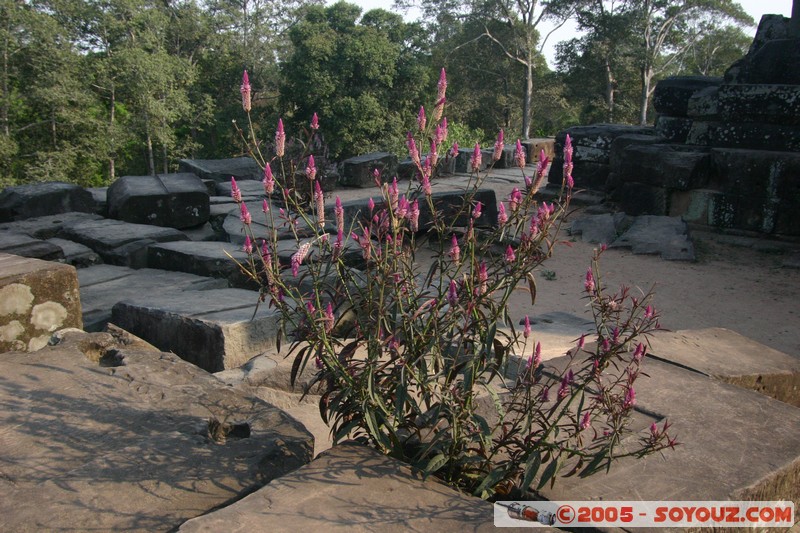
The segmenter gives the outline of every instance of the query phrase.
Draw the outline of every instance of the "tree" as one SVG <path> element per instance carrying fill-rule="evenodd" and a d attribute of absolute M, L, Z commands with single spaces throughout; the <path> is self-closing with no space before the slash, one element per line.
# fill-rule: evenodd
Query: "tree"
<path fill-rule="evenodd" d="M 729 66 L 746 54 L 753 38 L 746 34 L 738 27 L 730 25 L 720 27 L 713 27 L 703 31 L 702 35 L 684 55 L 677 66 L 677 73 L 684 74 L 710 76 L 721 76 Z"/>
<path fill-rule="evenodd" d="M 284 83 L 281 93 L 287 117 L 299 126 L 306 123 L 315 111 L 325 124 L 326 138 L 333 156 L 348 156 L 390 146 L 403 137 L 408 126 L 404 117 L 411 115 L 413 102 L 418 102 L 429 77 L 428 63 L 420 41 L 421 29 L 418 25 L 404 23 L 399 15 L 380 10 L 369 11 L 359 21 L 360 9 L 357 5 L 340 2 L 326 8 L 312 6 L 304 19 L 289 31 L 293 49 L 283 66 Z"/>
<path fill-rule="evenodd" d="M 668 71 L 685 56 L 702 36 L 703 23 L 698 25 L 698 21 L 723 20 L 732 20 L 738 23 L 752 25 L 753 21 L 740 5 L 732 0 L 628 0 L 627 8 L 632 14 L 635 21 L 634 31 L 641 35 L 638 55 L 641 89 L 639 111 L 639 123 L 646 126 L 648 106 L 655 87 L 654 78 Z"/>

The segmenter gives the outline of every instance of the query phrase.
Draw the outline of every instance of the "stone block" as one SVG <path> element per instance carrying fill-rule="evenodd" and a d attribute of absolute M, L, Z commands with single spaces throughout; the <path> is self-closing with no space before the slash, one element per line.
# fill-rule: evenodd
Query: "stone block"
<path fill-rule="evenodd" d="M 168 243 L 153 244 L 148 247 L 147 267 L 164 270 L 189 273 L 194 275 L 222 279 L 226 281 L 230 287 L 256 289 L 257 285 L 242 272 L 234 260 L 243 264 L 247 264 L 247 255 L 240 247 L 230 243 L 216 242 L 203 242 L 177 241 Z"/>
<path fill-rule="evenodd" d="M 614 241 L 617 237 L 617 232 L 614 217 L 610 214 L 598 214 L 596 215 L 585 215 L 573 221 L 570 230 L 570 234 L 575 235 L 580 235 L 583 242 L 603 244 L 608 244 Z"/>
<path fill-rule="evenodd" d="M 637 145 L 649 145 L 663 143 L 664 139 L 660 136 L 654 135 L 630 134 L 632 135 L 621 135 L 613 140 L 610 147 L 609 160 L 611 168 L 611 172 L 616 172 L 620 165 L 624 163 L 624 151 L 628 146 Z"/>
<path fill-rule="evenodd" d="M 595 124 L 587 126 L 575 126 L 558 133 L 555 139 L 556 160 L 563 158 L 563 147 L 567 133 L 571 136 L 573 147 L 573 161 L 588 161 L 598 163 L 608 164 L 611 144 L 617 137 L 624 135 L 654 135 L 654 127 L 644 126 L 633 126 L 614 124 Z M 557 166 L 554 161 L 553 167 Z"/>
<path fill-rule="evenodd" d="M 203 179 L 209 179 L 218 183 L 227 181 L 229 182 L 231 177 L 235 177 L 237 181 L 242 180 L 261 180 L 263 176 L 263 172 L 254 159 L 248 157 L 240 157 L 236 158 L 206 160 L 190 159 L 183 159 L 179 161 L 179 172 L 187 172 L 192 173 Z"/>
<path fill-rule="evenodd" d="M 653 95 L 653 105 L 659 114 L 675 117 L 687 117 L 689 99 L 699 91 L 712 87 L 717 87 L 722 84 L 722 78 L 702 76 L 670 76 L 658 82 Z"/>
<path fill-rule="evenodd" d="M 178 530 L 182 533 L 228 530 L 233 526 L 242 530 L 263 530 L 266 524 L 280 523 L 280 529 L 298 531 L 355 532 L 375 531 L 376 527 L 382 531 L 428 531 L 461 533 L 465 531 L 484 532 L 494 531 L 492 504 L 456 491 L 430 477 L 426 479 L 407 465 L 364 446 L 349 443 L 334 447 L 300 469 L 275 481 L 231 506 L 185 523 Z"/>
<path fill-rule="evenodd" d="M 108 187 L 97 187 L 95 188 L 87 188 L 86 190 L 91 193 L 95 206 L 94 212 L 100 216 L 107 217 L 108 210 L 107 193 Z"/>
<path fill-rule="evenodd" d="M 460 173 L 468 174 L 472 172 L 471 163 L 471 159 L 474 152 L 474 148 L 460 148 L 455 159 L 455 172 Z M 487 159 L 482 152 L 481 163 L 479 171 L 484 171 L 488 166 L 491 161 L 491 156 Z"/>
<path fill-rule="evenodd" d="M 714 147 L 752 149 L 761 150 L 795 152 L 800 152 L 800 125 L 784 125 L 776 124 L 719 122 L 709 124 L 708 137 L 710 145 Z"/>
<path fill-rule="evenodd" d="M 681 117 L 673 117 L 664 115 L 660 115 L 656 118 L 655 125 L 656 134 L 664 138 L 666 141 L 674 143 L 685 143 L 694 119 Z"/>
<path fill-rule="evenodd" d="M 725 79 L 727 83 L 750 84 L 775 84 L 800 85 L 800 39 L 795 35 L 789 38 L 775 39 L 765 42 L 754 52 L 750 53 L 740 62 L 735 64 L 726 73 Z"/>
<path fill-rule="evenodd" d="M 108 188 L 108 211 L 110 217 L 132 223 L 171 227 L 181 229 L 195 226 L 205 223 L 209 217 L 209 198 L 206 187 L 196 175 L 188 173 L 164 174 L 156 176 L 126 176 L 118 179 Z"/>
<path fill-rule="evenodd" d="M 725 328 L 709 328 L 696 330 L 664 331 L 651 337 L 649 353 L 662 359 L 697 371 L 716 379 L 756 391 L 786 403 L 800 407 L 800 357 L 789 355 L 773 349 Z"/>
<path fill-rule="evenodd" d="M 77 185 L 58 182 L 47 182 L 8 187 L 0 192 L 0 222 L 10 221 L 76 211 L 90 213 L 95 212 L 95 204 L 91 193 Z"/>
<path fill-rule="evenodd" d="M 532 163 L 538 161 L 541 151 L 544 151 L 546 156 L 552 161 L 555 156 L 555 138 L 550 137 L 548 138 L 534 138 L 521 141 L 521 143 L 527 150 L 526 155 L 528 163 Z"/>
<path fill-rule="evenodd" d="M 8 353 L 0 355 L 0 372 L 5 384 L 0 389 L 0 404 L 14 408 L 0 410 L 3 473 L 1 507 L 4 531 L 118 531 L 145 532 L 177 530 L 181 523 L 220 507 L 309 462 L 314 440 L 301 424 L 281 411 L 252 396 L 237 392 L 207 373 L 172 354 L 132 347 L 106 333 L 64 335 L 60 343 L 33 353 Z"/>
<path fill-rule="evenodd" d="M 182 240 L 187 240 L 187 236 L 177 229 L 130 223 L 121 221 L 102 219 L 74 223 L 64 226 L 58 236 L 65 239 L 80 243 L 90 248 L 100 255 L 104 261 L 110 264 L 140 268 L 146 266 L 147 246 L 152 243 Z"/>
<path fill-rule="evenodd" d="M 83 328 L 81 304 L 76 271 L 72 266 L 0 253 L 0 352 L 15 351 L 35 351 L 45 346 L 55 330 L 63 328 Z"/>
<path fill-rule="evenodd" d="M 261 198 L 265 196 L 264 186 L 262 181 L 244 180 L 240 182 L 237 180 L 237 186 L 241 192 L 243 197 Z M 223 198 L 230 202 L 235 203 L 231 195 L 231 182 L 229 177 L 227 180 L 216 183 L 215 192 L 221 199 L 215 200 L 215 203 L 219 203 Z"/>
<path fill-rule="evenodd" d="M 24 257 L 40 259 L 48 261 L 58 261 L 64 259 L 64 254 L 62 249 L 55 244 L 28 236 L 27 234 L 10 231 L 0 231 L 0 252 Z"/>
<path fill-rule="evenodd" d="M 612 465 L 609 472 L 587 477 L 560 477 L 553 488 L 543 488 L 541 495 L 551 501 L 613 499 L 617 500 L 698 501 L 755 500 L 797 500 L 800 475 L 800 409 L 741 387 L 722 382 L 692 370 L 647 356 L 641 369 L 649 375 L 636 381 L 636 416 L 655 423 L 660 428 L 667 419 L 680 445 L 674 449 L 642 459 L 623 459 Z M 630 438 L 632 443 L 648 434 L 646 427 Z M 733 445 L 737 453 L 730 453 Z"/>
<path fill-rule="evenodd" d="M 239 289 L 213 289 L 205 291 L 186 291 L 169 294 L 153 294 L 145 302 L 140 299 L 136 302 L 122 301 L 113 306 L 111 322 L 165 351 L 169 351 L 209 372 L 214 372 L 239 367 L 256 355 L 275 346 L 279 328 L 279 312 L 259 304 L 259 292 Z"/>
<path fill-rule="evenodd" d="M 576 161 L 573 165 L 573 170 L 572 174 L 575 186 L 578 189 L 584 188 L 596 190 L 605 190 L 608 180 L 610 172 L 610 165 L 607 163 L 598 163 L 582 160 L 584 161 Z M 551 165 L 548 177 L 548 183 L 561 184 L 563 177 L 563 159 L 558 155 Z"/>
<path fill-rule="evenodd" d="M 680 217 L 685 221 L 689 223 L 711 226 L 717 225 L 714 218 L 714 205 L 719 202 L 720 198 L 723 196 L 721 192 L 708 189 L 695 189 L 687 191 L 672 191 L 669 200 L 669 211 L 668 215 L 671 217 Z"/>
<path fill-rule="evenodd" d="M 273 230 L 277 233 L 277 240 L 293 239 L 296 233 L 301 238 L 311 237 L 317 234 L 318 228 L 309 226 L 303 218 L 298 218 L 293 231 L 288 221 L 280 218 L 277 205 L 273 204 L 272 209 L 274 227 L 263 215 L 262 200 L 254 201 L 244 200 L 252 217 L 251 229 L 256 238 L 262 238 L 272 234 Z M 234 205 L 225 217 L 221 228 L 229 241 L 237 246 L 241 246 L 245 239 L 243 224 L 240 217 L 240 209 Z M 326 224 L 324 229 L 329 232 L 335 231 L 330 223 L 334 219 L 326 215 Z M 329 206 L 332 210 L 332 205 L 327 205 L 326 212 Z"/>
<path fill-rule="evenodd" d="M 718 114 L 718 102 L 717 95 L 720 86 L 710 86 L 695 92 L 690 98 L 687 105 L 687 116 L 694 119 L 715 120 Z"/>
<path fill-rule="evenodd" d="M 96 253 L 86 246 L 68 240 L 57 238 L 52 238 L 45 241 L 59 247 L 63 251 L 64 262 L 77 268 L 82 268 L 102 263 L 102 259 Z"/>
<path fill-rule="evenodd" d="M 386 152 L 374 152 L 347 159 L 341 162 L 339 166 L 339 184 L 344 186 L 364 188 L 375 187 L 375 179 L 372 172 L 376 169 L 380 172 L 382 181 L 389 181 L 397 175 L 397 171 L 398 161 L 396 155 Z"/>
<path fill-rule="evenodd" d="M 750 122 L 776 124 L 800 125 L 800 85 L 748 84 L 740 85 L 724 85 L 719 88 L 718 99 L 718 106 L 719 114 L 722 120 L 733 122 Z"/>
<path fill-rule="evenodd" d="M 55 215 L 50 215 L 30 218 L 12 222 L 0 224 L 0 232 L 5 231 L 12 231 L 26 234 L 37 239 L 47 240 L 58 235 L 64 227 L 75 223 L 98 220 L 102 220 L 102 217 L 96 214 L 77 212 L 68 212 Z"/>
<path fill-rule="evenodd" d="M 136 270 L 124 267 L 109 265 L 96 265 L 78 270 L 84 326 L 85 331 L 101 331 L 110 320 L 112 307 L 121 300 L 147 302 L 154 294 L 165 295 L 181 291 L 214 289 L 227 287 L 227 281 L 208 278 L 180 272 L 170 272 L 154 269 L 142 269 Z"/>
<path fill-rule="evenodd" d="M 757 150 L 713 149 L 712 153 L 713 163 L 712 187 L 725 194 L 715 206 L 717 223 L 723 226 L 772 233 L 800 234 L 800 182 L 796 179 L 800 172 L 800 154 L 788 152 L 773 152 Z"/>
<path fill-rule="evenodd" d="M 693 245 L 689 237 L 687 224 L 679 218 L 674 217 L 643 215 L 636 218 L 628 229 L 609 246 L 613 248 L 630 248 L 633 254 L 660 255 L 662 259 L 668 260 L 691 261 L 695 260 Z"/>
<path fill-rule="evenodd" d="M 633 216 L 646 215 L 655 215 L 662 216 L 667 214 L 668 210 L 668 192 L 662 187 L 650 185 L 638 182 L 625 182 L 613 192 L 612 198 L 619 203 L 621 209 L 626 213 Z"/>
<path fill-rule="evenodd" d="M 707 149 L 666 144 L 656 144 L 648 145 L 634 144 L 626 147 L 619 159 L 619 163 L 614 169 L 617 181 L 621 183 L 632 182 L 637 182 L 652 186 L 683 190 L 707 186 L 709 179 L 711 159 Z"/>

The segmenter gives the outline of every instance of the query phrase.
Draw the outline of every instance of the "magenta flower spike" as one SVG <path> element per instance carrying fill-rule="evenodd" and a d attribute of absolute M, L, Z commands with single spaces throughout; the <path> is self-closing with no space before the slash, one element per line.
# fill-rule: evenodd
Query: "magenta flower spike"
<path fill-rule="evenodd" d="M 566 184 L 569 189 L 574 188 L 574 181 L 572 176 L 573 166 L 573 148 L 570 136 L 567 133 L 564 149 L 564 157 L 563 174 L 565 178 Z"/>
<path fill-rule="evenodd" d="M 430 164 L 431 168 L 435 167 L 438 161 L 438 147 L 435 140 L 431 142 L 430 150 L 427 158 L 430 159 Z"/>
<path fill-rule="evenodd" d="M 526 163 L 526 155 L 525 150 L 518 138 L 516 142 L 515 155 L 515 162 L 520 169 L 524 170 Z"/>
<path fill-rule="evenodd" d="M 316 177 L 317 171 L 315 164 L 314 155 L 309 155 L 305 172 L 309 180 L 313 181 Z"/>
<path fill-rule="evenodd" d="M 624 399 L 623 404 L 623 409 L 629 409 L 633 407 L 636 403 L 636 398 L 635 391 L 632 385 L 629 386 Z"/>
<path fill-rule="evenodd" d="M 505 206 L 503 202 L 501 202 L 498 207 L 498 225 L 502 227 L 502 226 L 506 224 L 508 220 L 508 216 L 506 212 Z"/>
<path fill-rule="evenodd" d="M 538 366 L 541 362 L 542 358 L 541 351 L 542 350 L 540 342 L 537 342 L 534 349 L 534 368 L 538 367 Z"/>
<path fill-rule="evenodd" d="M 431 196 L 432 192 L 429 177 L 429 168 L 427 172 L 423 167 L 423 171 L 421 175 L 421 184 L 423 191 L 426 196 Z M 425 162 L 429 161 L 427 158 Z"/>
<path fill-rule="evenodd" d="M 390 205 L 390 209 L 393 211 L 397 211 L 399 196 L 399 190 L 396 175 L 392 182 L 388 187 L 388 193 Z"/>
<path fill-rule="evenodd" d="M 657 436 L 658 434 L 658 428 L 655 422 L 653 422 L 650 426 L 650 431 L 653 436 Z"/>
<path fill-rule="evenodd" d="M 314 195 L 316 214 L 317 212 L 317 222 L 320 227 L 324 227 L 325 221 L 324 196 L 319 181 L 315 181 Z"/>
<path fill-rule="evenodd" d="M 409 155 L 413 162 L 417 165 L 421 165 L 420 155 L 417 147 L 415 141 L 409 132 L 407 139 L 407 146 L 409 150 Z"/>
<path fill-rule="evenodd" d="M 274 176 L 271 167 L 269 163 L 266 163 L 264 171 L 264 177 L 262 181 L 263 187 L 264 185 L 265 194 L 270 195 L 273 193 L 275 184 Z"/>
<path fill-rule="evenodd" d="M 591 412 L 587 411 L 582 418 L 580 425 L 580 430 L 584 430 L 588 429 L 591 425 L 591 420 L 590 413 Z"/>
<path fill-rule="evenodd" d="M 252 242 L 248 234 L 247 236 L 246 234 L 243 247 L 243 251 L 248 254 L 252 254 L 253 250 L 253 247 Z"/>
<path fill-rule="evenodd" d="M 438 140 L 439 145 L 440 144 L 444 143 L 447 139 L 448 135 L 448 124 L 447 119 L 445 116 L 442 120 L 441 125 L 441 139 Z"/>
<path fill-rule="evenodd" d="M 517 211 L 522 203 L 523 197 L 519 189 L 516 186 L 512 191 L 509 197 L 509 207 L 513 213 L 514 212 Z"/>
<path fill-rule="evenodd" d="M 417 118 L 417 122 L 419 131 L 424 131 L 427 124 L 427 119 L 425 113 L 424 107 L 422 106 L 421 105 Z"/>
<path fill-rule="evenodd" d="M 458 263 L 460 260 L 460 249 L 456 235 L 454 234 L 451 240 L 451 246 L 450 250 L 448 254 L 454 262 Z"/>
<path fill-rule="evenodd" d="M 340 197 L 337 195 L 336 197 L 334 210 L 336 221 L 337 229 L 340 233 L 344 231 L 344 211 Z"/>
<path fill-rule="evenodd" d="M 242 197 L 241 192 L 238 186 L 234 177 L 231 177 L 231 197 L 238 203 L 242 201 Z"/>
<path fill-rule="evenodd" d="M 482 156 L 479 144 L 476 142 L 470 161 L 471 170 L 476 173 L 480 171 L 481 164 L 482 160 Z"/>
<path fill-rule="evenodd" d="M 300 246 L 295 254 L 292 255 L 291 260 L 291 266 L 292 272 L 294 277 L 297 277 L 299 271 L 299 267 L 307 256 L 312 245 L 312 241 L 308 241 Z"/>
<path fill-rule="evenodd" d="M 319 129 L 319 121 L 317 113 L 315 112 L 312 117 L 310 124 L 311 131 L 315 131 Z"/>
<path fill-rule="evenodd" d="M 242 223 L 249 226 L 252 222 L 252 218 L 246 205 L 243 201 L 240 204 L 240 219 Z"/>
<path fill-rule="evenodd" d="M 507 263 L 513 263 L 516 259 L 515 253 L 514 250 L 511 245 L 508 245 L 504 257 Z"/>
<path fill-rule="evenodd" d="M 459 150 L 459 146 L 457 142 L 454 142 L 450 151 L 450 156 L 454 158 L 458 156 Z"/>
<path fill-rule="evenodd" d="M 262 211 L 265 215 L 266 214 L 270 212 L 270 209 L 268 201 L 265 199 L 263 200 L 262 201 Z"/>
<path fill-rule="evenodd" d="M 457 287 L 455 280 L 451 280 L 449 285 L 448 296 L 448 301 L 451 306 L 456 306 L 458 302 L 458 298 Z"/>
<path fill-rule="evenodd" d="M 565 375 L 562 380 L 557 393 L 557 398 L 562 399 L 569 395 L 570 387 L 569 381 L 567 376 Z"/>
<path fill-rule="evenodd" d="M 445 99 L 447 84 L 446 72 L 444 68 L 442 68 L 440 73 L 440 77 L 437 86 L 438 91 L 437 94 L 437 101 L 441 101 Z"/>
<path fill-rule="evenodd" d="M 243 109 L 246 113 L 251 111 L 251 87 L 247 70 L 244 70 L 242 80 L 242 84 L 240 88 Z"/>
<path fill-rule="evenodd" d="M 367 204 L 368 208 L 371 214 L 374 211 L 375 207 L 375 203 L 373 199 L 371 198 L 369 198 Z"/>
<path fill-rule="evenodd" d="M 419 229 L 419 224 L 418 224 L 420 212 L 418 200 L 414 200 L 410 205 L 408 215 L 408 219 L 410 224 L 410 228 L 412 232 L 417 232 Z"/>
<path fill-rule="evenodd" d="M 502 156 L 504 148 L 504 133 L 502 129 L 500 129 L 494 146 L 493 159 L 494 161 L 498 161 Z"/>
<path fill-rule="evenodd" d="M 481 261 L 478 272 L 478 294 L 485 294 L 487 291 L 488 277 L 487 266 L 485 262 Z"/>
<path fill-rule="evenodd" d="M 540 397 L 541 403 L 545 403 L 549 402 L 549 387 L 544 387 L 541 392 Z"/>
<path fill-rule="evenodd" d="M 283 124 L 282 119 L 279 119 L 275 137 L 275 145 L 276 155 L 281 159 L 285 154 L 285 144 L 286 138 Z"/>
<path fill-rule="evenodd" d="M 482 212 L 482 202 L 478 201 L 475 206 L 472 213 L 472 218 L 477 220 L 481 216 Z"/>
<path fill-rule="evenodd" d="M 585 291 L 590 294 L 594 293 L 595 289 L 595 282 L 592 270 L 589 268 L 586 273 L 584 285 Z"/>
<path fill-rule="evenodd" d="M 531 330 L 530 320 L 528 315 L 526 315 L 524 321 L 523 337 L 526 339 L 530 336 Z"/>

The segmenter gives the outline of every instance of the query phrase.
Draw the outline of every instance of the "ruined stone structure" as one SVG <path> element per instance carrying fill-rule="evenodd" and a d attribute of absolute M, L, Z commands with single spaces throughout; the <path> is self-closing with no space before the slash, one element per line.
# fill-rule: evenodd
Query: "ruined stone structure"
<path fill-rule="evenodd" d="M 599 125 L 572 128 L 560 133 L 556 140 L 558 154 L 551 177 L 559 177 L 565 136 L 569 132 L 575 143 L 575 178 L 579 186 L 604 190 L 626 213 L 679 216 L 688 222 L 700 225 L 786 236 L 800 236 L 800 33 L 790 19 L 775 15 L 764 15 L 748 55 L 729 68 L 723 78 L 695 77 L 673 77 L 661 81 L 655 89 L 654 105 L 658 115 L 654 127 Z"/>

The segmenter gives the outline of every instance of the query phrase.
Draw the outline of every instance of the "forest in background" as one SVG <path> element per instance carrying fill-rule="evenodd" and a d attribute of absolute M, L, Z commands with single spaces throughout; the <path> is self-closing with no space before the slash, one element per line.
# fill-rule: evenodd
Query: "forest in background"
<path fill-rule="evenodd" d="M 449 138 L 466 147 L 491 139 L 501 127 L 509 138 L 552 135 L 566 127 L 597 122 L 652 123 L 651 94 L 658 80 L 671 75 L 718 75 L 745 53 L 752 39 L 754 21 L 732 0 L 396 0 L 396 11 L 415 5 L 423 14 L 421 21 L 405 22 L 399 13 L 376 9 L 363 14 L 358 6 L 342 2 L 325 7 L 319 0 L 0 0 L 0 187 L 38 181 L 64 181 L 103 187 L 121 175 L 140 175 L 175 171 L 180 158 L 223 158 L 241 155 L 244 148 L 232 122 L 245 120 L 239 93 L 243 69 L 247 69 L 253 90 L 253 117 L 259 138 L 270 139 L 281 116 L 289 133 L 300 131 L 317 111 L 328 152 L 333 160 L 377 149 L 402 153 L 406 132 L 413 127 L 420 104 L 432 103 L 441 67 L 447 69 Z M 559 44 L 556 70 L 550 70 L 541 52 L 540 24 L 544 20 L 575 20 L 585 35 Z"/>

